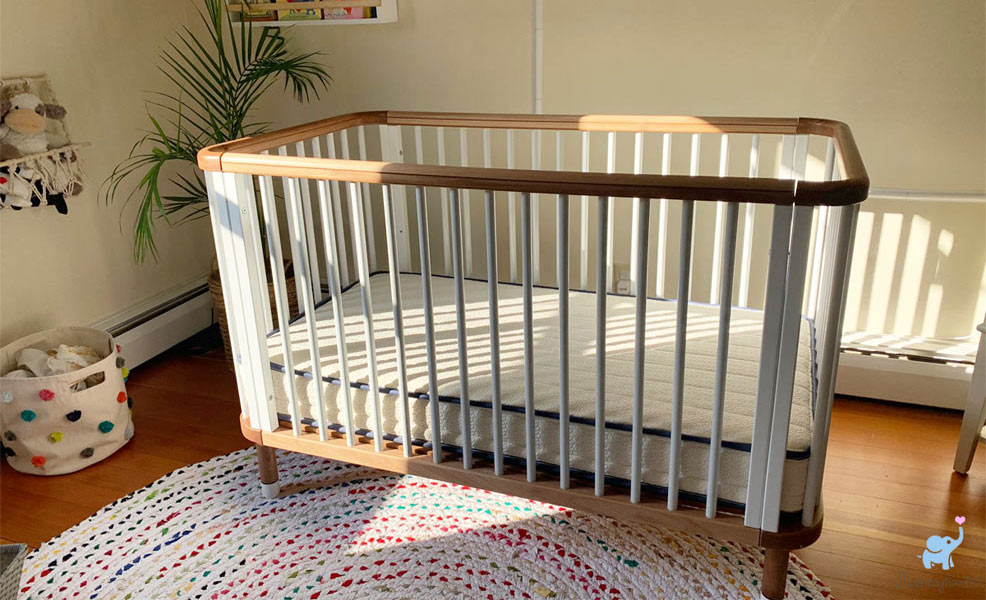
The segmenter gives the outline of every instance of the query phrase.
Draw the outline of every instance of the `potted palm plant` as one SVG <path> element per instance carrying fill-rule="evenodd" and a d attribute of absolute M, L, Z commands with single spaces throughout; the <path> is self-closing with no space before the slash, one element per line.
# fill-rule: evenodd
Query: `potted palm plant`
<path fill-rule="evenodd" d="M 184 27 L 162 52 L 159 68 L 174 86 L 170 91 L 154 92 L 148 100 L 148 117 L 152 127 L 136 141 L 128 156 L 118 164 L 104 182 L 101 194 L 108 203 L 122 195 L 126 202 L 137 201 L 133 238 L 134 260 L 139 263 L 158 256 L 154 236 L 158 221 L 173 227 L 205 216 L 208 212 L 208 200 L 203 176 L 196 166 L 196 154 L 202 147 L 262 133 L 269 124 L 255 118 L 257 102 L 278 82 L 291 91 L 297 102 L 308 102 L 329 86 L 331 78 L 319 60 L 319 52 L 297 53 L 289 49 L 289 40 L 279 27 L 261 27 L 258 33 L 249 21 L 234 21 L 225 9 L 223 0 L 203 0 L 204 10 L 200 10 L 204 32 Z M 209 283 L 226 350 L 227 361 L 232 366 L 221 287 L 217 269 L 213 268 Z M 288 282 L 292 315 L 298 311 L 293 282 Z M 286 265 L 287 275 L 291 279 L 290 265 Z"/>

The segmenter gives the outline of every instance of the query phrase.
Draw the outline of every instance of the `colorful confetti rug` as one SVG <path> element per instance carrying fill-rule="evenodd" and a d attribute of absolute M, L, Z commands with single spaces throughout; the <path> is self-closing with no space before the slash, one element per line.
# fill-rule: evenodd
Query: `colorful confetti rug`
<path fill-rule="evenodd" d="M 546 504 L 412 476 L 400 476 L 300 454 L 279 453 L 282 495 L 271 501 L 261 496 L 254 449 L 250 448 L 180 469 L 108 506 L 28 555 L 22 580 L 21 599 L 217 599 L 272 598 L 291 600 L 326 598 L 394 599 L 527 598 L 756 599 L 762 554 L 758 549 L 699 536 L 622 522 Z M 786 597 L 797 600 L 831 598 L 830 593 L 796 557 L 790 564 Z"/>

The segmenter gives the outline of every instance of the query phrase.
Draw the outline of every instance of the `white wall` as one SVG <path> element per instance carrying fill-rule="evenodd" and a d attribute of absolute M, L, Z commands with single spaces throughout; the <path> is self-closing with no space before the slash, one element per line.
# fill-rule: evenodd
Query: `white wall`
<path fill-rule="evenodd" d="M 212 257 L 211 232 L 207 219 L 173 230 L 162 224 L 156 232 L 161 261 L 134 265 L 131 240 L 133 211 L 124 209 L 122 201 L 106 207 L 97 197 L 97 190 L 114 165 L 125 157 L 137 137 L 149 126 L 144 107 L 144 90 L 162 89 L 165 80 L 156 69 L 156 58 L 168 35 L 176 28 L 190 22 L 193 4 L 182 2 L 138 2 L 119 0 L 60 1 L 56 0 L 3 0 L 0 10 L 0 76 L 47 74 L 60 103 L 68 109 L 67 122 L 74 141 L 91 141 L 93 146 L 81 152 L 89 173 L 83 194 L 69 201 L 69 215 L 61 216 L 52 209 L 0 212 L 0 341 L 7 343 L 39 329 L 66 324 L 88 324 L 125 309 L 185 281 L 206 274 Z"/>

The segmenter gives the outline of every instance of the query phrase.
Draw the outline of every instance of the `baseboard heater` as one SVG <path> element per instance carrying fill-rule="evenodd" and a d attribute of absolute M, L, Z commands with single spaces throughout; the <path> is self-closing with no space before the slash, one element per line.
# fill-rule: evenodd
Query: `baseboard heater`
<path fill-rule="evenodd" d="M 101 320 L 91 326 L 110 332 L 120 346 L 128 368 L 133 368 L 162 353 L 195 334 L 210 326 L 214 320 L 212 303 L 205 277 L 172 288 L 136 306 Z"/>

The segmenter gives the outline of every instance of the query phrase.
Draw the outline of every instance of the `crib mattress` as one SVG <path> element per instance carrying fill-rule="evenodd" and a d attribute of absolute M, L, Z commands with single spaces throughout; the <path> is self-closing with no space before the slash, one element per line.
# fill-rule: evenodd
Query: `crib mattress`
<path fill-rule="evenodd" d="M 732 309 L 724 411 L 719 493 L 722 504 L 744 506 L 753 428 L 763 312 L 736 308 Z M 689 306 L 685 366 L 680 488 L 684 496 L 704 498 L 711 430 L 719 312 L 715 306 L 694 303 Z M 344 401 L 340 390 L 336 335 L 331 302 L 326 300 L 315 311 L 321 379 L 314 378 L 305 315 L 290 324 L 288 342 L 296 374 L 285 374 L 282 332 L 274 331 L 267 337 L 278 414 L 290 415 L 289 386 L 295 387 L 302 418 L 318 421 L 315 385 L 322 388 L 327 423 L 336 428 L 343 422 Z M 647 317 L 642 481 L 648 486 L 666 489 L 670 441 L 676 301 L 647 300 Z M 606 376 L 606 476 L 619 483 L 630 478 L 632 393 L 634 345 L 634 298 L 610 294 L 607 313 Z M 596 325 L 594 292 L 570 292 L 570 457 L 573 473 L 592 473 L 594 464 Z M 559 411 L 558 292 L 551 288 L 535 288 L 533 298 L 534 374 L 536 453 L 539 464 L 559 464 Z M 505 455 L 525 458 L 522 288 L 516 284 L 499 283 L 502 426 Z M 477 451 L 493 451 L 490 371 L 488 283 L 465 281 L 468 375 L 472 444 Z M 782 511 L 798 511 L 802 508 L 812 426 L 814 383 L 813 336 L 809 320 L 801 323 L 781 505 Z M 443 445 L 461 445 L 459 368 L 453 280 L 435 275 L 433 285 L 436 355 Z M 386 273 L 370 276 L 379 386 L 392 392 L 380 395 L 384 432 L 399 435 L 404 431 L 401 403 L 395 392 L 398 382 L 390 283 Z M 399 278 L 403 297 L 408 388 L 411 396 L 428 391 L 421 276 L 403 273 Z M 355 285 L 341 295 L 350 381 L 368 384 L 368 371 L 360 292 Z M 431 417 L 427 398 L 410 398 L 411 436 L 421 444 L 430 440 Z M 352 389 L 355 428 L 371 429 L 373 409 L 367 391 Z"/>

